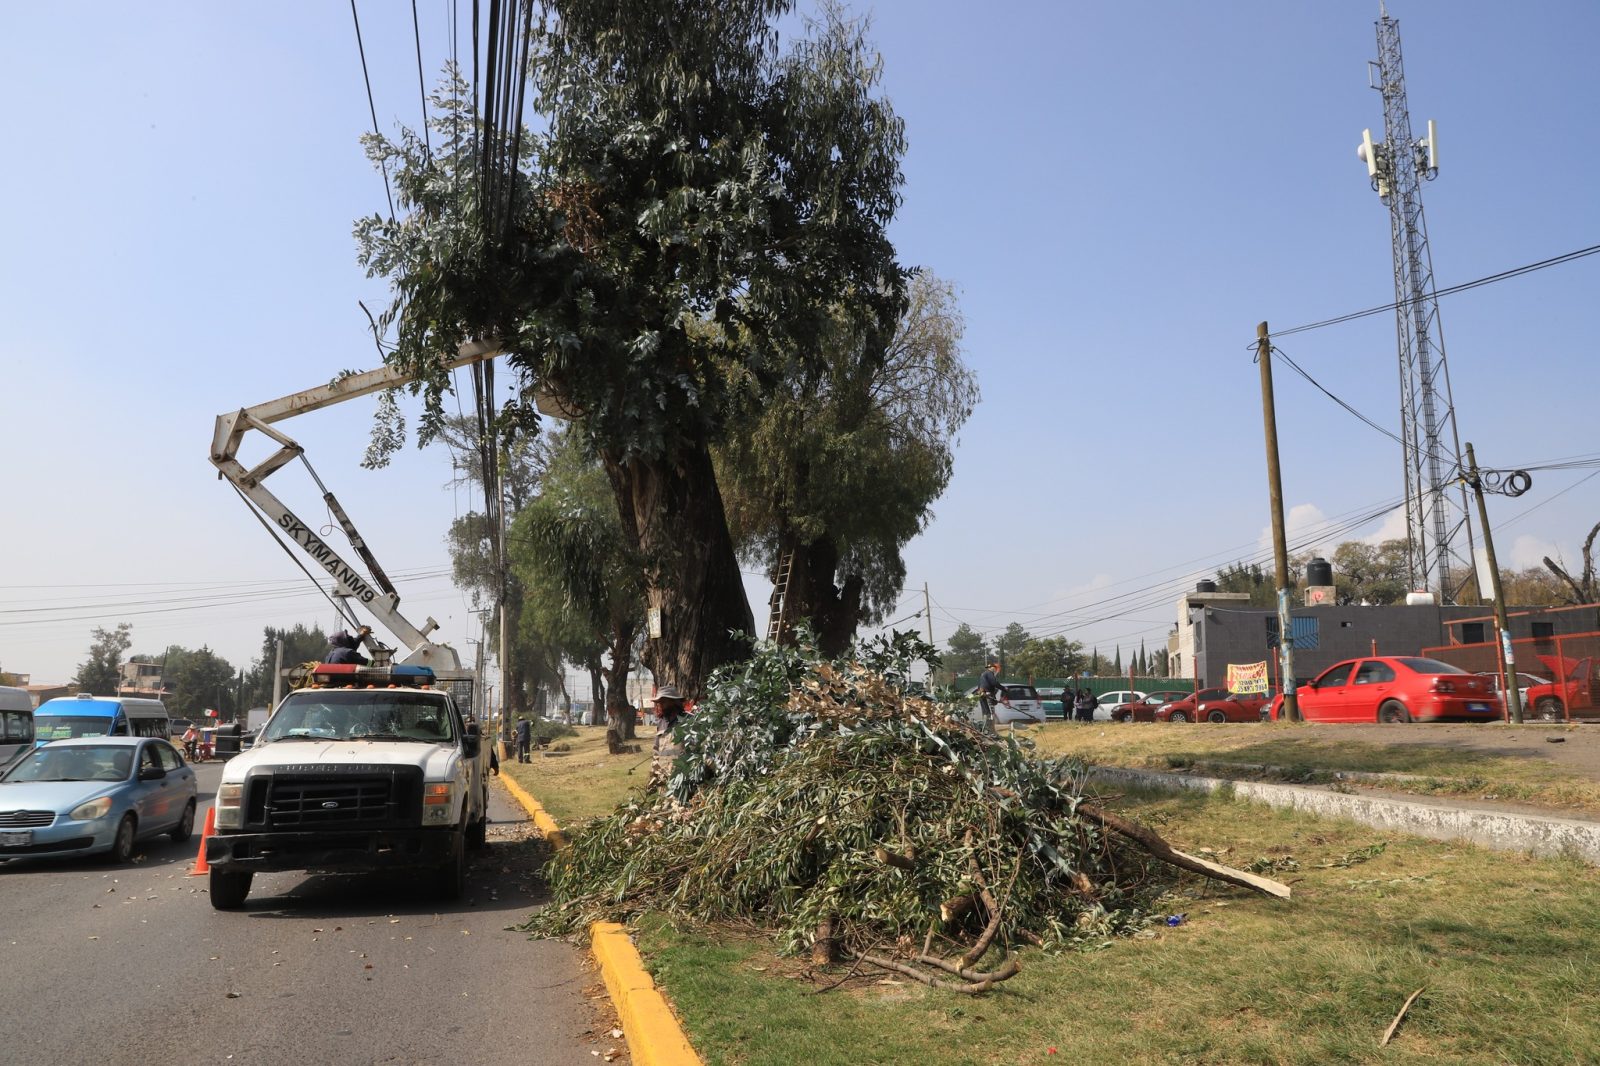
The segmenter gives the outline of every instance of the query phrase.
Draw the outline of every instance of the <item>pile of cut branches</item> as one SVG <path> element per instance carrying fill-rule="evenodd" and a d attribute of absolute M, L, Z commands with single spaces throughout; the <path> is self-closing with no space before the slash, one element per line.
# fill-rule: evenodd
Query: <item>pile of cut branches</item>
<path fill-rule="evenodd" d="M 528 928 L 547 935 L 571 932 L 594 920 L 625 920 L 648 910 L 695 921 L 752 920 L 774 931 L 787 952 L 811 951 L 816 962 L 851 961 L 891 970 L 938 987 L 979 993 L 1019 972 L 1010 948 L 1024 942 L 1048 947 L 1107 938 L 1143 927 L 1159 886 L 1150 875 L 1150 855 L 1218 876 L 1208 863 L 1171 851 L 1153 834 L 1082 801 L 1082 765 L 1068 759 L 1040 760 L 1025 741 L 991 735 L 973 724 L 961 702 L 912 693 L 903 681 L 912 658 L 930 655 L 933 649 L 904 634 L 869 645 L 848 661 L 823 662 L 793 649 L 765 648 L 750 662 L 717 675 L 699 714 L 679 732 L 683 750 L 665 784 L 583 828 L 549 868 L 554 902 L 532 919 Z M 1264 880 L 1228 870 L 1227 880 L 1260 888 Z"/>

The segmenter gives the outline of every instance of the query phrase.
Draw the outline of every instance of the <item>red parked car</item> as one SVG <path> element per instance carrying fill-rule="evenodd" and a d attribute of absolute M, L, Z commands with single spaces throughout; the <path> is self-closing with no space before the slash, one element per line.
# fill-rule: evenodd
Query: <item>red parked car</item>
<path fill-rule="evenodd" d="M 1166 704 L 1175 700 L 1181 700 L 1192 694 L 1184 690 L 1167 690 L 1149 693 L 1142 699 L 1120 705 L 1112 711 L 1112 721 L 1129 722 L 1151 722 L 1156 720 L 1154 716 L 1156 711 Z"/>
<path fill-rule="evenodd" d="M 1543 721 L 1560 721 L 1568 718 L 1600 717 L 1600 706 L 1596 705 L 1593 667 L 1594 660 L 1588 657 L 1576 660 L 1548 655 L 1538 655 L 1539 660 L 1551 670 L 1554 676 L 1565 677 L 1564 681 L 1532 685 L 1527 688 L 1523 696 L 1524 711 Z"/>
<path fill-rule="evenodd" d="M 1427 720 L 1487 721 L 1502 717 L 1502 703 L 1489 680 L 1444 662 L 1420 657 L 1390 656 L 1347 660 L 1329 668 L 1312 681 L 1298 689 L 1299 708 L 1307 722 L 1377 722 L 1400 723 Z M 1281 713 L 1282 698 L 1277 696 L 1271 705 L 1271 717 L 1276 721 Z"/>
<path fill-rule="evenodd" d="M 1270 695 L 1232 693 L 1227 688 L 1206 688 L 1157 708 L 1152 718 L 1156 722 L 1257 722 L 1263 720 L 1263 711 L 1270 699 Z"/>

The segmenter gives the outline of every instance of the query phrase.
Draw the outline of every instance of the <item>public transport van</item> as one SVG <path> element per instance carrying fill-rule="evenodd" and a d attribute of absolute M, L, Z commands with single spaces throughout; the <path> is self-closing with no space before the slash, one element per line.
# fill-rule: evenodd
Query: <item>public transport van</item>
<path fill-rule="evenodd" d="M 80 693 L 76 696 L 51 699 L 40 705 L 34 715 L 34 729 L 37 745 L 59 739 L 99 736 L 137 736 L 169 739 L 168 715 L 163 703 L 158 700 L 123 697 L 96 697 Z"/>
<path fill-rule="evenodd" d="M 0 772 L 4 771 L 19 757 L 34 747 L 34 714 L 32 702 L 26 691 L 18 688 L 0 686 Z"/>

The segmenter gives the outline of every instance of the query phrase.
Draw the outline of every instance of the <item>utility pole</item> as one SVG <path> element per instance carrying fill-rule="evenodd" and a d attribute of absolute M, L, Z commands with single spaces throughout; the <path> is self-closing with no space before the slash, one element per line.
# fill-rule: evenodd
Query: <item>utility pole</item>
<path fill-rule="evenodd" d="M 924 617 L 926 621 L 927 635 L 928 642 L 931 646 L 934 642 L 933 630 L 931 618 L 931 600 L 928 583 L 924 583 Z"/>
<path fill-rule="evenodd" d="M 1519 683 L 1500 574 L 1488 519 L 1483 487 L 1472 444 L 1467 441 L 1465 449 L 1468 466 L 1467 480 L 1475 495 L 1491 578 L 1491 586 L 1495 603 L 1495 617 L 1503 659 L 1502 686 L 1511 711 L 1511 719 L 1516 724 L 1523 724 L 1523 712 Z"/>
<path fill-rule="evenodd" d="M 1284 716 L 1291 722 L 1301 722 L 1295 683 L 1288 564 L 1272 374 L 1270 365 L 1271 345 L 1268 322 L 1258 323 L 1257 359 L 1260 371 L 1275 563 L 1279 630 L 1279 646 Z"/>
<path fill-rule="evenodd" d="M 282 697 L 283 673 L 283 640 L 280 636 L 275 643 L 275 661 L 273 674 L 272 703 L 270 710 L 275 710 Z"/>

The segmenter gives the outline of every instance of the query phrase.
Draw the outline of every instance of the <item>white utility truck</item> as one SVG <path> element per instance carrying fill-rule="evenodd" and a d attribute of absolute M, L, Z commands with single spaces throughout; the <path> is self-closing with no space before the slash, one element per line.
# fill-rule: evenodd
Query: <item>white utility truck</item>
<path fill-rule="evenodd" d="M 482 846 L 486 835 L 488 794 L 478 730 L 426 667 L 317 664 L 304 686 L 286 695 L 250 750 L 226 763 L 216 797 L 214 833 L 205 840 L 211 906 L 222 911 L 241 907 L 257 871 L 355 872 L 404 870 L 425 872 L 441 897 L 458 898 L 464 889 L 465 848 Z"/>
<path fill-rule="evenodd" d="M 325 504 L 365 566 L 364 571 L 348 562 L 262 484 L 272 473 L 304 455 L 301 446 L 272 426 L 283 419 L 410 382 L 411 375 L 389 367 L 339 378 L 323 386 L 217 417 L 210 459 L 282 542 L 291 542 L 331 578 L 354 628 L 353 606 L 370 612 L 404 649 L 403 657 L 369 633 L 364 640 L 372 666 L 317 664 L 303 686 L 284 696 L 250 750 L 226 763 L 217 797 L 215 831 L 205 842 L 212 906 L 224 911 L 242 906 L 257 871 L 356 872 L 401 869 L 428 871 L 441 895 L 458 897 L 464 889 L 465 847 L 483 843 L 488 819 L 487 753 L 471 715 L 475 676 L 462 668 L 455 649 L 428 639 L 437 622 L 415 626 L 399 612 L 399 595 L 337 500 L 316 478 Z M 252 429 L 273 441 L 277 449 L 252 468 L 239 461 L 240 444 Z M 476 342 L 465 345 L 445 369 L 481 362 L 499 354 L 494 345 Z"/>

